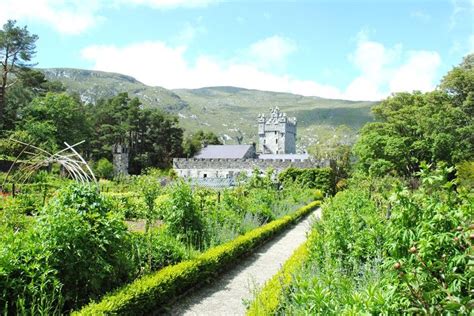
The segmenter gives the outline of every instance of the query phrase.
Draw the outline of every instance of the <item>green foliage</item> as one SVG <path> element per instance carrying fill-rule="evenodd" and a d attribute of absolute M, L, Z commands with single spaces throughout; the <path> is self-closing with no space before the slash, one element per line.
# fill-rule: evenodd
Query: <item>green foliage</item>
<path fill-rule="evenodd" d="M 333 194 L 335 189 L 335 180 L 333 170 L 330 168 L 323 168 L 301 169 L 290 167 L 279 174 L 278 179 L 281 183 L 290 182 L 296 182 L 306 187 L 311 188 L 315 188 L 320 190 L 326 194 Z"/>
<path fill-rule="evenodd" d="M 317 189 L 314 192 L 314 200 L 317 200 L 322 201 L 324 197 L 324 193 L 321 190 Z"/>
<path fill-rule="evenodd" d="M 67 307 L 79 306 L 92 298 L 98 297 L 104 290 L 111 289 L 127 280 L 130 269 L 130 265 L 128 257 L 129 248 L 129 239 L 127 230 L 122 218 L 112 211 L 110 203 L 98 194 L 94 188 L 75 186 L 69 186 L 47 205 L 44 214 L 40 216 L 37 228 L 42 242 L 51 254 L 50 259 L 50 264 L 57 272 L 57 277 L 63 285 L 62 289 Z"/>
<path fill-rule="evenodd" d="M 410 191 L 400 184 L 399 180 L 387 177 L 380 179 L 362 179 L 357 175 L 351 182 L 348 189 L 337 194 L 323 205 L 323 218 L 314 224 L 309 243 L 310 255 L 303 270 L 297 273 L 292 283 L 285 290 L 277 314 L 362 314 L 398 314 L 405 313 L 428 314 L 442 314 L 446 313 L 469 314 L 472 309 L 472 284 L 473 270 L 469 262 L 472 257 L 472 216 L 474 209 L 474 199 L 467 192 L 454 190 L 454 181 L 449 181 L 448 176 L 454 169 L 441 166 L 433 171 L 421 164 L 420 178 L 421 184 L 418 190 Z"/>
<path fill-rule="evenodd" d="M 15 231 L 4 226 L 0 226 L 0 245 L 2 245 L 0 253 L 0 313 L 3 315 L 12 314 L 42 314 L 59 315 L 61 311 L 63 302 L 61 291 L 61 284 L 58 278 L 57 273 L 51 264 L 53 254 L 40 240 L 37 232 L 30 230 Z"/>
<path fill-rule="evenodd" d="M 170 166 L 172 158 L 181 156 L 182 148 L 182 129 L 177 126 L 177 119 L 156 109 L 143 109 L 138 98 L 130 99 L 127 93 L 121 93 L 114 97 L 106 100 L 99 100 L 96 106 L 89 108 L 89 116 L 97 136 L 91 142 L 92 156 L 96 159 L 104 157 L 111 158 L 112 146 L 119 144 L 128 149 L 130 162 L 129 171 L 133 174 L 139 174 L 143 169 L 154 166 L 164 168 Z"/>
<path fill-rule="evenodd" d="M 200 130 L 195 133 L 186 137 L 183 143 L 183 152 L 186 157 L 192 157 L 196 154 L 201 150 L 203 146 L 212 145 L 221 145 L 221 142 L 216 135 L 212 132 L 205 132 L 202 130 Z"/>
<path fill-rule="evenodd" d="M 96 176 L 100 178 L 110 179 L 114 176 L 113 175 L 114 170 L 113 165 L 107 158 L 101 158 L 95 165 L 95 172 Z"/>
<path fill-rule="evenodd" d="M 380 105 L 374 107 L 373 111 L 379 122 L 366 124 L 361 130 L 360 137 L 354 149 L 360 160 L 359 165 L 362 170 L 368 171 L 373 175 L 381 175 L 391 171 L 403 176 L 409 176 L 418 171 L 422 162 L 435 163 L 442 161 L 452 165 L 465 160 L 472 160 L 474 149 L 474 123 L 473 119 L 474 107 L 473 81 L 474 76 L 473 57 L 469 54 L 460 66 L 456 67 L 445 77 L 440 85 L 442 89 L 426 93 L 417 92 L 409 93 L 397 93 L 382 101 Z"/>
<path fill-rule="evenodd" d="M 469 54 L 463 58 L 463 62 L 458 66 L 454 67 L 448 74 L 443 77 L 441 84 L 441 88 L 447 92 L 452 97 L 454 105 L 462 108 L 466 112 L 472 116 L 474 113 L 474 54 Z"/>
<path fill-rule="evenodd" d="M 457 182 L 460 187 L 465 189 L 469 192 L 473 192 L 474 188 L 474 161 L 465 161 L 456 165 L 457 175 L 456 180 L 457 178 Z"/>
<path fill-rule="evenodd" d="M 279 306 L 285 288 L 291 283 L 293 274 L 297 272 L 308 258 L 309 253 L 307 247 L 307 243 L 303 243 L 299 248 L 295 250 L 291 257 L 287 260 L 281 269 L 270 280 L 266 282 L 263 288 L 259 292 L 252 302 L 247 311 L 247 315 L 251 316 L 256 315 L 271 315 L 275 314 Z"/>
<path fill-rule="evenodd" d="M 54 92 L 58 93 L 66 91 L 60 82 L 51 82 L 46 80 L 44 74 L 40 71 L 28 68 L 20 68 L 15 74 L 16 83 L 8 88 L 8 92 L 6 96 L 6 108 L 4 128 L 7 130 L 14 130 L 16 126 L 22 118 L 20 114 L 24 111 L 25 107 L 36 97 L 44 97 L 49 92 Z"/>
<path fill-rule="evenodd" d="M 398 302 L 397 308 L 419 313 L 444 313 L 448 311 L 461 314 L 468 314 L 473 308 L 472 294 L 473 286 L 471 281 L 474 276 L 474 271 L 472 267 L 472 231 L 472 215 L 474 211 L 474 199 L 463 194 L 458 194 L 453 189 L 454 181 L 447 181 L 448 174 L 454 169 L 441 167 L 431 172 L 427 166 L 422 166 L 420 173 L 422 184 L 419 190 L 412 192 L 400 188 L 392 198 L 392 214 L 387 230 L 387 240 L 386 247 L 388 254 L 385 264 L 393 279 L 388 289 L 393 293 L 392 303 Z"/>
<path fill-rule="evenodd" d="M 327 314 L 376 313 L 380 312 L 379 299 L 381 292 L 374 284 L 380 276 L 379 264 L 381 255 L 380 250 L 383 245 L 384 221 L 383 215 L 376 208 L 366 191 L 361 191 L 359 187 L 337 193 L 335 197 L 328 200 L 322 206 L 323 212 L 321 220 L 314 223 L 313 229 L 308 242 L 310 254 L 304 269 L 296 275 L 290 286 L 285 288 L 285 294 L 280 303 L 277 314 L 298 314 L 302 313 L 319 314 Z M 372 299 L 369 304 L 363 304 L 368 298 Z"/>
<path fill-rule="evenodd" d="M 178 263 L 188 258 L 185 245 L 177 240 L 174 236 L 170 235 L 166 230 L 160 229 L 153 229 L 146 234 L 140 233 L 136 233 L 132 234 L 132 243 L 134 247 L 134 253 L 136 253 L 136 258 L 135 269 L 138 271 L 156 271 L 166 266 Z"/>
<path fill-rule="evenodd" d="M 146 216 L 147 207 L 144 200 L 138 193 L 134 192 L 122 193 L 117 193 L 114 192 L 110 193 L 101 193 L 110 200 L 113 205 L 114 210 L 118 213 L 123 215 L 125 219 L 144 219 Z"/>
<path fill-rule="evenodd" d="M 31 66 L 27 64 L 33 57 L 35 53 L 35 43 L 38 39 L 38 35 L 30 34 L 26 27 L 21 28 L 21 27 L 15 25 L 16 21 L 12 20 L 8 20 L 0 31 L 0 60 L 2 60 L 2 66 L 0 80 L 0 130 L 4 130 L 7 126 L 4 126 L 8 121 L 5 114 L 6 106 L 6 96 L 8 81 L 10 76 L 17 73 L 20 69 Z"/>
<path fill-rule="evenodd" d="M 344 125 L 340 125 L 325 137 L 320 135 L 319 136 L 318 142 L 308 147 L 308 151 L 312 156 L 318 160 L 323 160 L 328 159 L 333 161 L 336 180 L 337 181 L 348 176 L 349 168 L 350 170 L 351 150 L 352 146 L 355 142 L 356 137 L 356 132 L 350 128 Z"/>
<path fill-rule="evenodd" d="M 115 292 L 107 296 L 101 301 L 95 304 L 90 304 L 72 315 L 89 315 L 108 314 L 125 315 L 150 313 L 158 308 L 162 308 L 174 298 L 196 284 L 207 280 L 215 276 L 217 272 L 221 271 L 232 262 L 259 245 L 267 239 L 285 228 L 292 223 L 313 210 L 320 205 L 320 202 L 314 202 L 299 209 L 291 216 L 286 216 L 256 229 L 225 244 L 210 249 L 195 259 L 182 262 L 175 265 L 166 267 L 155 273 L 143 277 Z"/>
<path fill-rule="evenodd" d="M 41 145 L 46 149 L 52 150 L 64 147 L 64 141 L 72 145 L 86 138 L 88 130 L 84 107 L 72 97 L 64 93 L 59 94 L 50 92 L 43 97 L 37 97 L 28 105 L 22 110 L 22 120 L 19 125 L 19 129 L 27 131 L 31 137 L 31 141 L 36 145 Z"/>
<path fill-rule="evenodd" d="M 205 241 L 206 235 L 204 228 L 203 215 L 196 202 L 192 193 L 190 185 L 182 181 L 177 181 L 172 187 L 167 205 L 167 207 L 162 210 L 162 217 L 169 232 L 179 240 L 185 240 L 198 247 Z"/>

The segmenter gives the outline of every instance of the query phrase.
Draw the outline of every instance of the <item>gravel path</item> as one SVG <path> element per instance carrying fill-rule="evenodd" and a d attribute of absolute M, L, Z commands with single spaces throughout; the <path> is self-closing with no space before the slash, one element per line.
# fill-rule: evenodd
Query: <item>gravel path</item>
<path fill-rule="evenodd" d="M 261 247 L 253 254 L 231 269 L 220 276 L 220 279 L 204 287 L 199 289 L 174 304 L 169 311 L 169 315 L 244 315 L 246 310 L 243 301 L 252 299 L 254 291 L 259 288 L 279 270 L 284 263 L 292 254 L 296 248 L 306 240 L 306 234 L 309 229 L 312 219 L 320 216 L 320 208 L 300 223 L 286 231 L 281 235 Z"/>

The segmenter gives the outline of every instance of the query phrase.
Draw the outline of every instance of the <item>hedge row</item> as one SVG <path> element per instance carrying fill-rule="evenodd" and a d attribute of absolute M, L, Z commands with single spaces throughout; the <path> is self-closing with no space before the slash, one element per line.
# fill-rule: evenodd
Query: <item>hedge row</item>
<path fill-rule="evenodd" d="M 300 183 L 305 186 L 312 188 L 318 189 L 322 191 L 326 194 L 334 195 L 335 189 L 335 176 L 334 172 L 332 168 L 313 168 L 303 169 L 290 167 L 285 170 L 278 175 L 278 180 L 281 182 L 291 181 Z"/>
<path fill-rule="evenodd" d="M 103 300 L 97 303 L 92 303 L 72 315 L 91 315 L 118 314 L 122 315 L 151 313 L 170 302 L 173 298 L 183 293 L 193 286 L 214 277 L 227 266 L 238 258 L 254 249 L 266 240 L 309 213 L 320 205 L 320 201 L 315 201 L 297 210 L 291 215 L 283 217 L 251 231 L 227 243 L 210 249 L 193 260 L 184 261 L 175 265 L 166 267 L 152 274 L 143 277 L 109 295 L 105 296 Z"/>
<path fill-rule="evenodd" d="M 284 288 L 288 286 L 291 282 L 293 274 L 307 261 L 309 253 L 307 246 L 307 241 L 298 248 L 295 251 L 289 259 L 285 263 L 278 273 L 273 276 L 270 280 L 266 282 L 264 286 L 251 304 L 247 312 L 247 316 L 251 316 L 272 315 L 276 314 L 277 309 L 280 303 L 280 298 L 282 297 Z"/>

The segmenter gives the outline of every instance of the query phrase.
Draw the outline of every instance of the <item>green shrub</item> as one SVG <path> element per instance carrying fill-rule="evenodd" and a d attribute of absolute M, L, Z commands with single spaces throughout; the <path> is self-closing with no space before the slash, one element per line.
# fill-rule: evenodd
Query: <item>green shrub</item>
<path fill-rule="evenodd" d="M 246 212 L 250 213 L 258 218 L 261 224 L 274 220 L 276 218 L 273 212 L 274 206 L 277 199 L 275 190 L 263 189 L 255 188 L 251 190 L 250 189 L 247 198 L 248 200 L 246 204 Z"/>
<path fill-rule="evenodd" d="M 58 272 L 57 276 L 63 285 L 62 290 L 66 303 L 66 308 L 79 306 L 109 290 L 126 281 L 130 272 L 130 263 L 127 258 L 130 248 L 128 232 L 121 216 L 112 211 L 111 204 L 105 199 L 92 187 L 72 185 L 61 191 L 56 198 L 52 199 L 39 219 L 38 229 L 42 243 L 51 252 L 50 261 L 51 266 Z"/>
<path fill-rule="evenodd" d="M 39 238 L 38 233 L 32 229 L 16 231 L 4 226 L 0 226 L 0 315 L 60 315 L 63 305 L 63 300 L 61 292 L 61 284 L 58 278 L 57 271 L 53 268 L 51 263 L 53 254 Z"/>
<path fill-rule="evenodd" d="M 281 183 L 290 182 L 296 182 L 300 184 L 309 188 L 314 188 L 319 189 L 325 193 L 332 195 L 335 190 L 335 176 L 333 170 L 330 168 L 317 168 L 301 169 L 290 167 L 285 170 L 278 175 L 278 179 Z"/>
<path fill-rule="evenodd" d="M 421 187 L 413 192 L 400 188 L 395 192 L 389 224 L 386 231 L 387 238 L 385 246 L 388 254 L 384 264 L 388 275 L 392 278 L 387 290 L 393 293 L 390 302 L 395 310 L 409 310 L 415 313 L 440 314 L 444 313 L 471 314 L 474 307 L 472 298 L 474 270 L 472 264 L 473 249 L 472 244 L 473 229 L 474 199 L 466 193 L 459 193 L 454 190 L 454 182 L 446 180 L 454 169 L 441 167 L 433 171 L 422 165 L 420 173 Z"/>
<path fill-rule="evenodd" d="M 468 191 L 474 192 L 474 161 L 465 161 L 456 165 L 457 177 L 457 182 L 459 186 L 464 188 Z"/>
<path fill-rule="evenodd" d="M 177 296 L 199 282 L 206 281 L 215 276 L 217 272 L 221 271 L 229 264 L 234 262 L 239 257 L 247 253 L 281 230 L 293 223 L 301 217 L 306 215 L 320 205 L 319 200 L 299 209 L 290 216 L 287 216 L 269 223 L 231 241 L 222 245 L 212 248 L 196 258 L 192 260 L 185 261 L 173 266 L 168 266 L 157 272 L 143 277 L 115 292 L 106 296 L 103 300 L 95 304 L 90 304 L 74 315 L 101 315 L 105 314 L 128 315 L 133 315 L 150 313 L 170 302 Z"/>
<path fill-rule="evenodd" d="M 324 193 L 320 190 L 318 189 L 314 191 L 314 200 L 318 201 L 316 200 L 322 201 L 324 197 Z"/>
<path fill-rule="evenodd" d="M 113 209 L 117 212 L 123 215 L 125 219 L 142 219 L 146 217 L 146 213 L 147 209 L 144 199 L 140 197 L 137 193 L 133 192 L 127 193 L 108 193 L 103 195 L 108 198 L 113 205 Z"/>
<path fill-rule="evenodd" d="M 182 181 L 179 181 L 172 186 L 166 209 L 161 210 L 163 219 L 170 234 L 174 235 L 179 240 L 185 240 L 197 247 L 202 244 L 206 237 L 204 229 L 205 227 L 201 212 L 194 198 L 190 185 Z"/>
<path fill-rule="evenodd" d="M 34 224 L 34 219 L 30 216 L 26 216 L 24 205 L 25 200 L 22 198 L 0 197 L 0 225 L 8 228 L 14 231 L 22 231 L 31 228 L 32 224 Z"/>
<path fill-rule="evenodd" d="M 252 302 L 246 314 L 250 316 L 257 315 L 271 315 L 275 314 L 280 304 L 280 301 L 286 287 L 291 283 L 293 275 L 304 264 L 307 259 L 308 255 L 307 243 L 303 243 L 299 248 L 295 250 L 291 257 L 287 260 L 277 274 L 274 275 L 270 280 L 266 282 L 264 286 Z"/>
<path fill-rule="evenodd" d="M 96 174 L 99 178 L 112 179 L 114 174 L 114 168 L 112 163 L 106 158 L 101 158 L 95 165 L 95 172 Z"/>
<path fill-rule="evenodd" d="M 356 189 L 349 189 L 338 193 L 323 204 L 322 219 L 314 222 L 311 236 L 307 242 L 310 253 L 303 269 L 296 274 L 290 285 L 284 289 L 284 296 L 279 300 L 278 314 L 337 314 L 365 312 L 370 313 L 376 313 L 380 311 L 378 305 L 360 307 L 359 300 L 366 300 L 365 291 L 369 290 L 374 283 L 373 279 L 380 275 L 377 265 L 383 243 L 382 237 L 384 229 L 383 216 L 376 209 L 367 192 Z M 377 297 L 381 290 L 373 290 L 370 295 Z"/>
<path fill-rule="evenodd" d="M 148 234 L 138 233 L 132 233 L 132 243 L 134 247 L 135 257 L 135 268 L 139 271 L 156 271 L 166 266 L 174 264 L 187 259 L 187 253 L 185 245 L 178 241 L 165 230 L 161 229 L 152 229 Z M 148 261 L 152 265 L 148 267 Z"/>
<path fill-rule="evenodd" d="M 310 255 L 304 270 L 298 273 L 280 303 L 277 314 L 402 314 L 406 313 L 423 314 L 471 314 L 473 309 L 472 292 L 472 239 L 474 202 L 469 192 L 454 190 L 455 183 L 448 180 L 448 175 L 452 175 L 454 169 L 441 167 L 433 171 L 421 164 L 422 169 L 418 175 L 421 186 L 415 190 L 410 190 L 400 185 L 399 181 L 390 178 L 362 180 L 323 204 L 323 215 L 321 221 L 315 222 L 309 243 Z"/>

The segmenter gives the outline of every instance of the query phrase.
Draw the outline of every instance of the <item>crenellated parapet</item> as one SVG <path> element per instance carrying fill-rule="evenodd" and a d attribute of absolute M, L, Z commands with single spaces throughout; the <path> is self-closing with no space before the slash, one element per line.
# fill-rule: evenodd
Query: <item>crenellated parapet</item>
<path fill-rule="evenodd" d="M 276 107 L 271 109 L 270 117 L 266 117 L 265 114 L 259 114 L 257 119 L 258 125 L 259 147 L 259 152 L 265 154 L 283 154 L 296 153 L 296 129 L 297 123 L 296 118 L 287 116 L 286 113 L 280 112 L 280 108 Z"/>
<path fill-rule="evenodd" d="M 208 170 L 212 169 L 223 170 L 252 170 L 256 169 L 265 170 L 269 168 L 274 168 L 277 172 L 285 169 L 289 167 L 302 168 L 329 167 L 329 160 L 325 160 L 317 161 L 308 159 L 304 160 L 298 159 L 207 159 L 185 158 L 175 158 L 173 161 L 173 167 L 175 170 L 186 169 L 195 169 Z"/>

